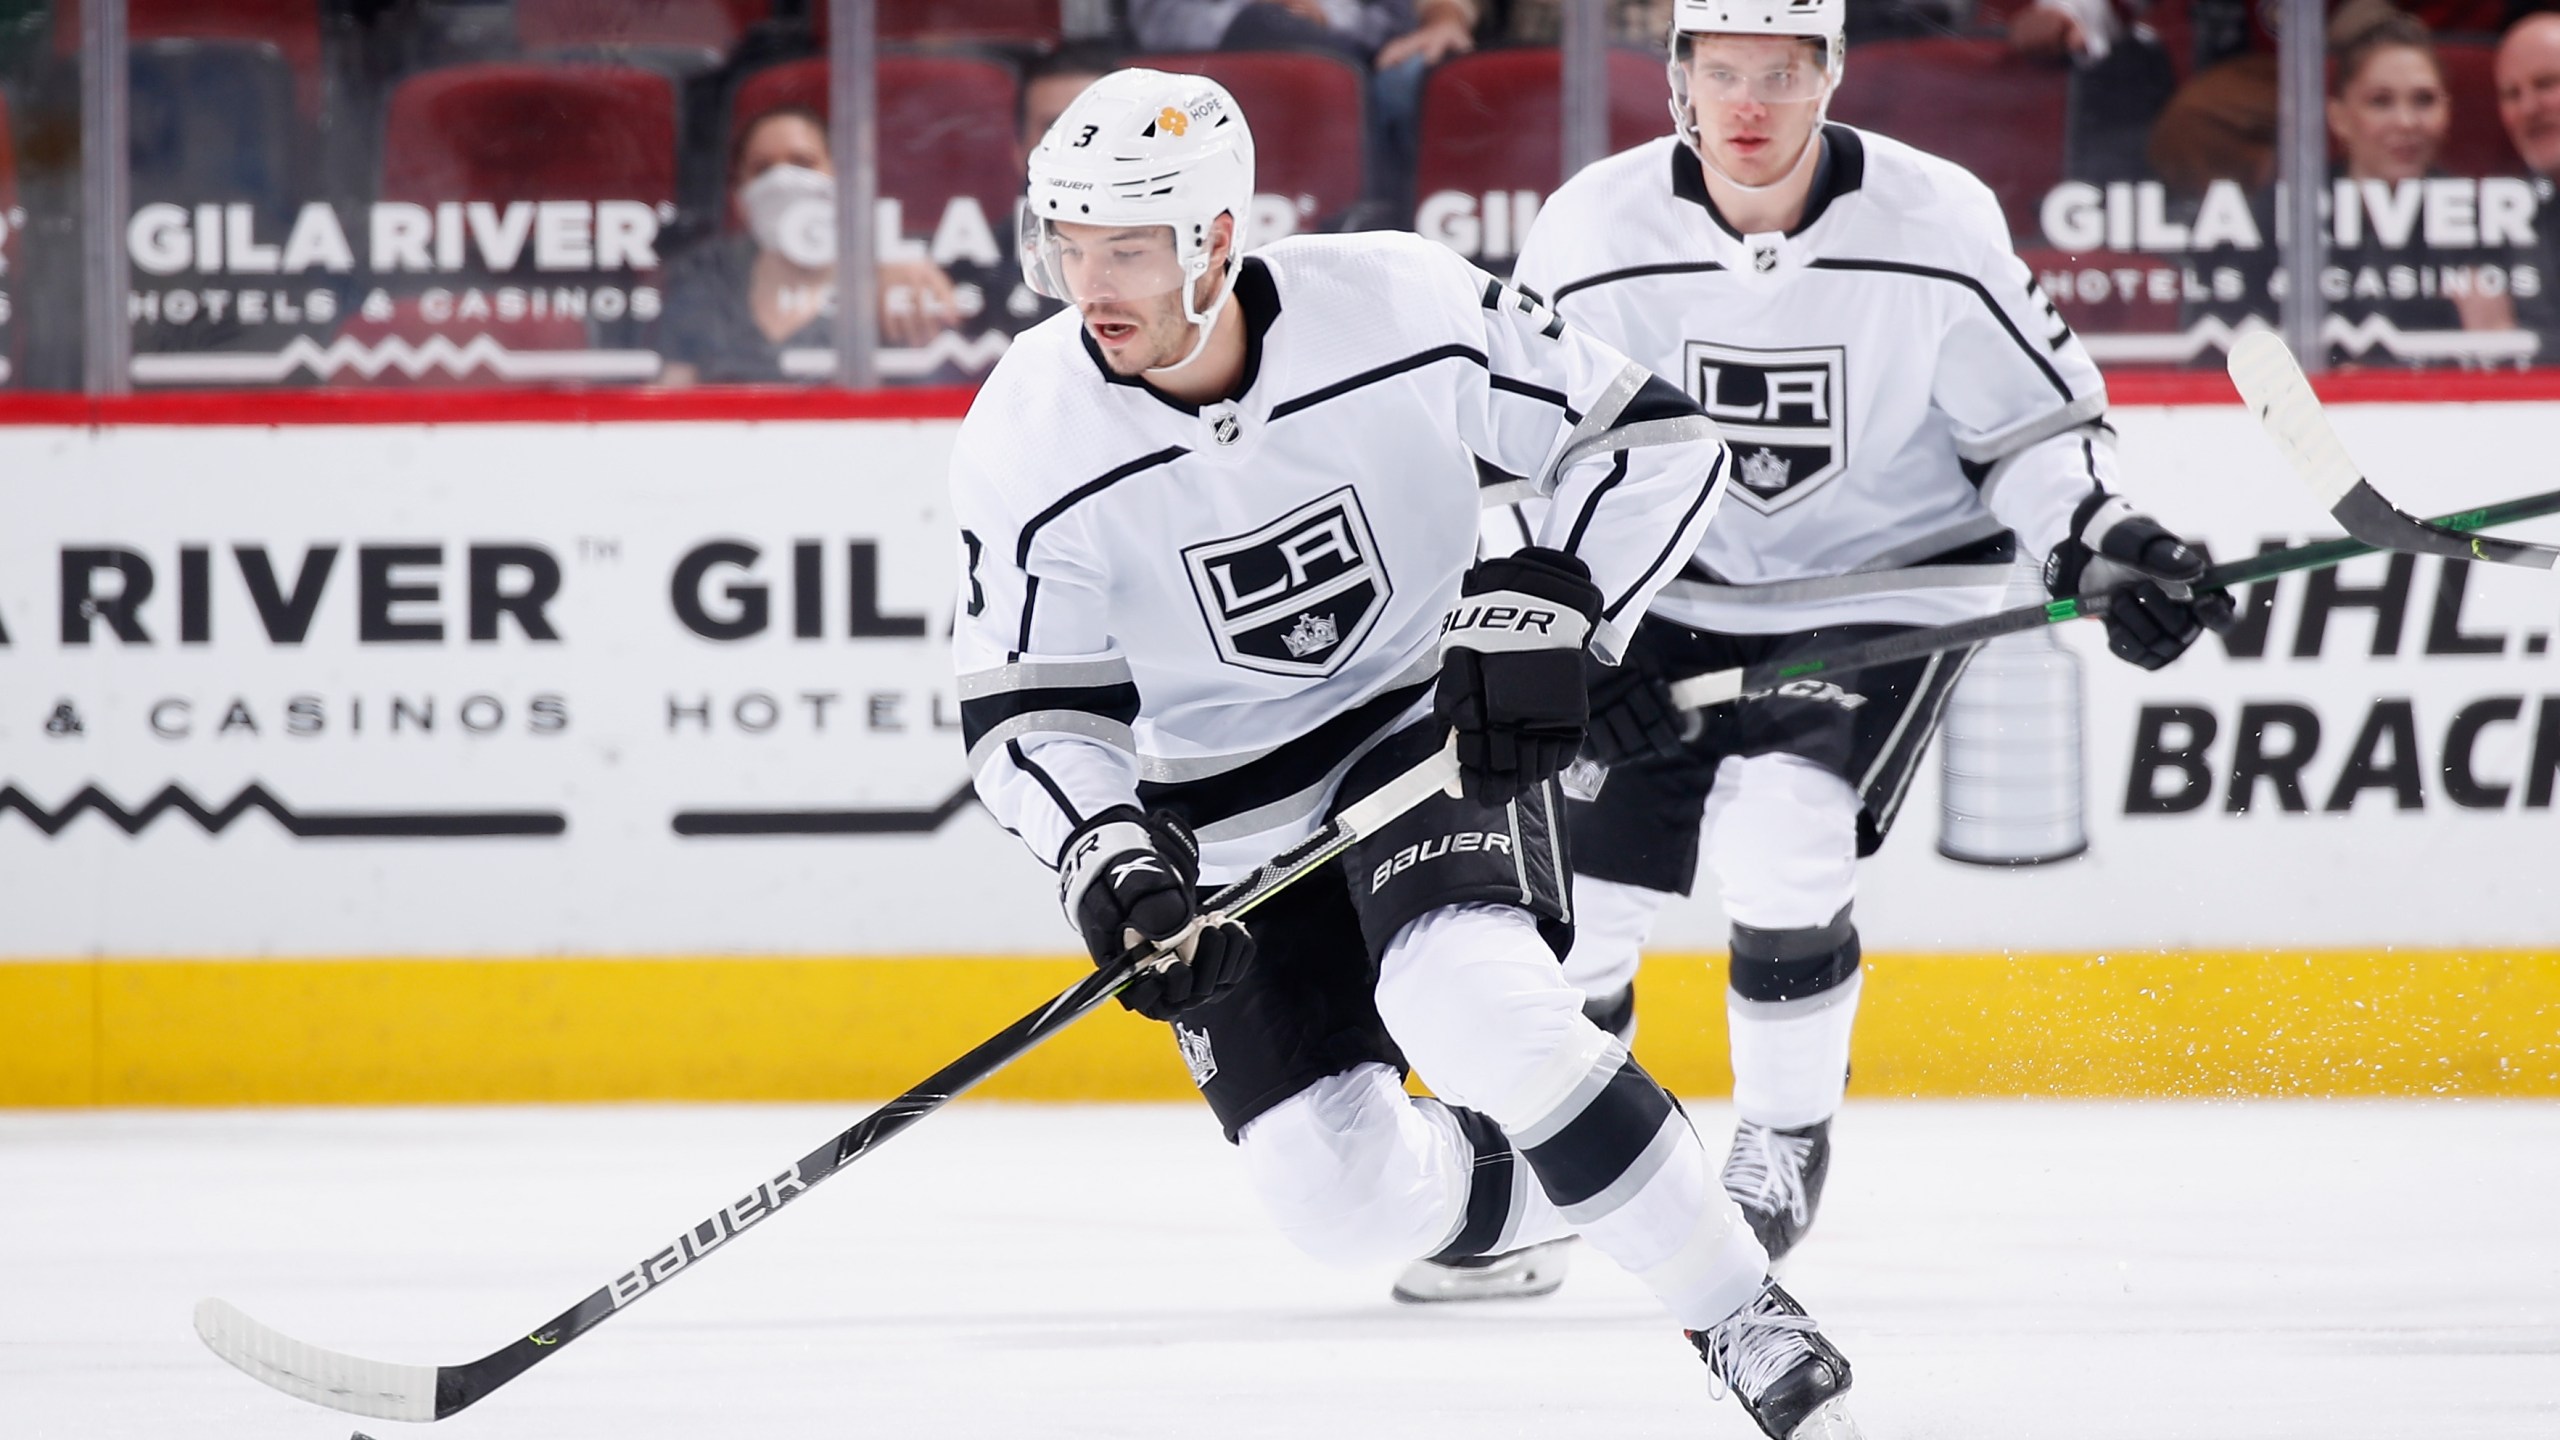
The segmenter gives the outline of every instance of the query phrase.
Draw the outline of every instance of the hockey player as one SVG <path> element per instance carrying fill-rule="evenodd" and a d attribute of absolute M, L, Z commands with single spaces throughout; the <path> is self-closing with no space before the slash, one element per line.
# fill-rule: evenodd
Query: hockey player
<path fill-rule="evenodd" d="M 1312 1255 L 1345 1264 L 1485 1254 L 1575 1230 L 1649 1286 L 1687 1330 L 1711 1373 L 1771 1436 L 1847 1436 L 1848 1363 L 1779 1286 L 1686 1119 L 1615 1038 L 1587 1020 L 1557 961 L 1570 925 L 1552 779 L 1581 744 L 1584 653 L 1613 660 L 1658 587 L 1705 534 L 1729 460 L 1694 401 L 1446 251 L 1407 234 L 1295 238 L 1243 257 L 1254 157 L 1244 115 L 1214 82 L 1135 69 L 1101 79 L 1063 114 L 1031 158 L 1023 243 L 1027 275 L 1074 308 L 1024 333 L 991 375 L 960 430 L 951 477 L 964 563 L 955 646 L 970 763 L 983 800 L 1057 875 L 1064 909 L 1099 962 L 1144 939 L 1177 938 L 1181 962 L 1127 992 L 1132 1009 L 1172 1021 L 1181 1052 L 1275 1222 Z M 1454 728 L 1466 797 L 1440 796 L 1239 922 L 1197 913 L 1199 887 L 1236 876 L 1317 828 L 1326 814 L 1439 749 Z M 1479 463 L 1543 480 L 1554 503 L 1548 528 L 1518 554 L 1476 565 Z M 1409 1056 L 1442 1099 L 1410 1100 L 1399 1083 Z"/>
<path fill-rule="evenodd" d="M 1910 627 L 1948 623 L 2001 607 L 2021 548 L 2055 597 L 2109 592 L 2109 647 L 2124 660 L 2157 669 L 2231 614 L 2226 596 L 2186 597 L 2208 558 L 2110 492 L 2116 471 L 2100 372 L 2013 252 L 1989 189 L 1954 163 L 1824 119 L 1843 72 L 1845 0 L 1676 0 L 1669 67 L 1677 132 L 1585 168 L 1550 198 L 1521 251 L 1514 279 L 1567 321 L 1679 383 L 1720 426 L 1737 459 L 1736 485 L 1716 524 L 1639 626 L 1623 666 L 1596 674 L 1588 752 L 1613 767 L 1594 803 L 1570 805 L 1577 938 L 1566 968 L 1597 1024 L 1631 1038 L 1638 951 L 1665 902 L 1689 891 L 1703 848 L 1732 925 L 1728 1021 L 1739 1122 L 1722 1176 L 1774 1260 L 1796 1244 L 1815 1215 L 1829 1161 L 1829 1124 L 1843 1099 L 1861 967 L 1851 904 L 1856 862 L 1880 846 L 1969 652 L 1809 681 L 1694 716 L 1673 711 L 1666 682 Z M 1416 1267 L 1399 1289 L 1441 1299 L 1523 1292 L 1495 1268 Z"/>

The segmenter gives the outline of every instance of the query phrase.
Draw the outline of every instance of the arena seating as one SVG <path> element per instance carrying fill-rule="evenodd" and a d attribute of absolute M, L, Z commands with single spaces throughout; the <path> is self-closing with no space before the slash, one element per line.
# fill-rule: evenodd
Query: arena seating
<path fill-rule="evenodd" d="M 1210 52 L 1145 56 L 1131 63 L 1170 71 L 1204 75 L 1228 89 L 1251 120 L 1257 134 L 1280 142 L 1257 145 L 1257 188 L 1263 192 L 1299 202 L 1299 229 L 1314 229 L 1348 209 L 1360 198 L 1363 174 L 1364 73 L 1346 61 L 1330 55 L 1293 52 Z"/>
<path fill-rule="evenodd" d="M 1848 59 L 1849 74 L 1832 104 L 1830 115 L 1842 123 L 1872 129 L 1966 165 L 1995 192 L 2015 234 L 2034 234 L 2042 196 L 2064 176 L 2070 72 L 2067 67 L 2018 57 L 1995 39 L 1933 37 L 1876 41 L 1856 48 Z"/>
<path fill-rule="evenodd" d="M 1485 50 L 1453 58 L 1432 71 L 1425 85 L 1417 163 L 1417 194 L 1427 197 L 1446 190 L 1478 195 L 1498 190 L 1552 191 L 1562 177 L 1560 52 L 1552 47 Z M 1669 132 L 1668 85 L 1662 60 L 1653 52 L 1613 47 L 1607 56 L 1609 101 L 1608 146 L 1612 153 Z"/>
<path fill-rule="evenodd" d="M 319 117 L 327 88 L 324 73 L 320 0 L 127 0 L 127 29 L 130 42 L 176 39 L 247 41 L 273 45 L 295 76 L 295 101 L 306 119 Z M 56 9 L 54 37 L 57 53 L 75 56 L 79 47 L 81 0 L 61 0 Z"/>
<path fill-rule="evenodd" d="M 2493 69 L 2495 45 L 2485 41 L 2439 41 L 2437 52 L 2451 106 L 2451 125 L 2437 165 L 2454 176 L 2521 175 L 2523 167 L 2498 119 Z"/>
<path fill-rule="evenodd" d="M 672 86 L 651 71 L 599 65 L 478 64 L 428 71 L 401 81 L 391 94 L 385 122 L 381 176 L 382 198 L 426 202 L 456 200 L 624 199 L 672 203 L 676 186 L 676 111 Z"/>
<path fill-rule="evenodd" d="M 929 231 L 952 196 L 975 196 L 991 225 L 1007 225 L 1020 180 L 1012 166 L 1016 79 L 1013 69 L 993 61 L 965 56 L 894 54 L 880 56 L 877 155 L 880 195 L 901 200 L 909 234 Z M 752 74 L 738 89 L 731 104 L 727 137 L 747 120 L 781 105 L 799 105 L 828 114 L 827 67 L 823 59 L 788 62 Z"/>
<path fill-rule="evenodd" d="M 924 44 L 983 44 L 1045 49 L 1057 46 L 1061 35 L 1061 8 L 1059 0 L 879 0 L 875 14 L 876 33 L 882 41 Z M 813 7 L 819 35 L 827 33 L 825 6 Z"/>
<path fill-rule="evenodd" d="M 133 202 L 171 201 L 185 204 L 247 201 L 269 215 L 280 214 L 296 197 L 293 166 L 295 77 L 278 47 L 264 41 L 162 39 L 136 41 L 129 47 L 131 184 Z"/>
<path fill-rule="evenodd" d="M 716 57 L 725 54 L 748 27 L 769 14 L 768 0 L 515 0 L 515 20 L 518 42 L 529 50 L 593 47 L 670 47 L 707 50 Z"/>

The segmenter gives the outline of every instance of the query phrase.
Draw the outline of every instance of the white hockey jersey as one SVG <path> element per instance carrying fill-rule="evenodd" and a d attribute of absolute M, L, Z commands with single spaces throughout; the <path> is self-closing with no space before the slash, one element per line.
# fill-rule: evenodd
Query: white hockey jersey
<path fill-rule="evenodd" d="M 1694 152 L 1667 136 L 1585 168 L 1548 200 L 1520 253 L 1514 279 L 1574 325 L 1676 380 L 1720 426 L 1736 460 L 1732 500 L 1654 612 L 1689 625 L 1729 633 L 1783 633 L 1845 623 L 1943 624 L 2020 602 L 2007 534 L 2036 561 L 2065 535 L 2074 507 L 2115 474 L 2101 373 L 2009 246 L 2005 222 L 1989 189 L 1962 168 L 1885 137 L 1834 124 L 1824 130 L 1827 155 L 1800 226 L 1789 234 L 1739 235 L 1710 202 Z"/>
<path fill-rule="evenodd" d="M 1552 500 L 1541 541 L 1587 563 L 1607 605 L 1591 647 L 1612 660 L 1658 589 L 1696 546 L 1723 492 L 1729 458 L 1692 400 L 1439 246 L 1406 234 L 1285 239 L 1247 259 L 1236 283 L 1250 348 L 1236 398 L 1196 408 L 1107 370 L 1071 311 L 1025 332 L 997 366 L 960 429 L 950 477 L 964 560 L 955 643 L 964 733 L 978 790 L 997 818 L 1052 866 L 1075 826 L 1112 805 L 1173 808 L 1196 828 L 1209 882 L 1237 875 L 1313 831 L 1342 774 L 1386 733 L 1429 712 L 1441 624 L 1475 555 L 1481 488 L 1528 476 Z"/>

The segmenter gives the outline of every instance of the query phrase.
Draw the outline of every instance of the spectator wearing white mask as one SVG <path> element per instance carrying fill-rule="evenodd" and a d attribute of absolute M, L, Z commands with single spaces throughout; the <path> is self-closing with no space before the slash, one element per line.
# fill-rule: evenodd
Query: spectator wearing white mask
<path fill-rule="evenodd" d="M 835 343 L 835 178 L 823 117 L 796 104 L 765 111 L 742 126 L 731 154 L 732 202 L 744 230 L 701 243 L 670 267 L 659 348 L 665 360 L 660 382 L 673 387 L 702 383 L 769 383 L 810 376 L 785 374 L 784 351 L 831 349 Z M 929 259 L 884 262 L 878 269 L 880 344 L 885 347 L 919 347 L 958 320 L 953 281 Z"/>

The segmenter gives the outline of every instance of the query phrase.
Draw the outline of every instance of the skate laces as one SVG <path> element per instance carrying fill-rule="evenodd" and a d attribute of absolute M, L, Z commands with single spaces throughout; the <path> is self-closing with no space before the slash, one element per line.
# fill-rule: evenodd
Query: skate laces
<path fill-rule="evenodd" d="M 1724 1175 L 1725 1187 L 1735 1199 L 1773 1213 L 1783 1209 L 1797 1225 L 1809 1223 L 1809 1199 L 1803 1179 L 1814 1144 L 1811 1137 L 1795 1136 L 1745 1121 L 1738 1128 Z"/>
<path fill-rule="evenodd" d="M 1756 1404 L 1769 1387 L 1815 1353 L 1805 1336 L 1819 1328 L 1814 1317 L 1781 1309 L 1762 1310 L 1773 1290 L 1765 1289 L 1752 1302 L 1726 1320 L 1706 1330 L 1687 1332 L 1709 1367 L 1712 1382 L 1710 1398 L 1721 1401 L 1730 1388 Z"/>

